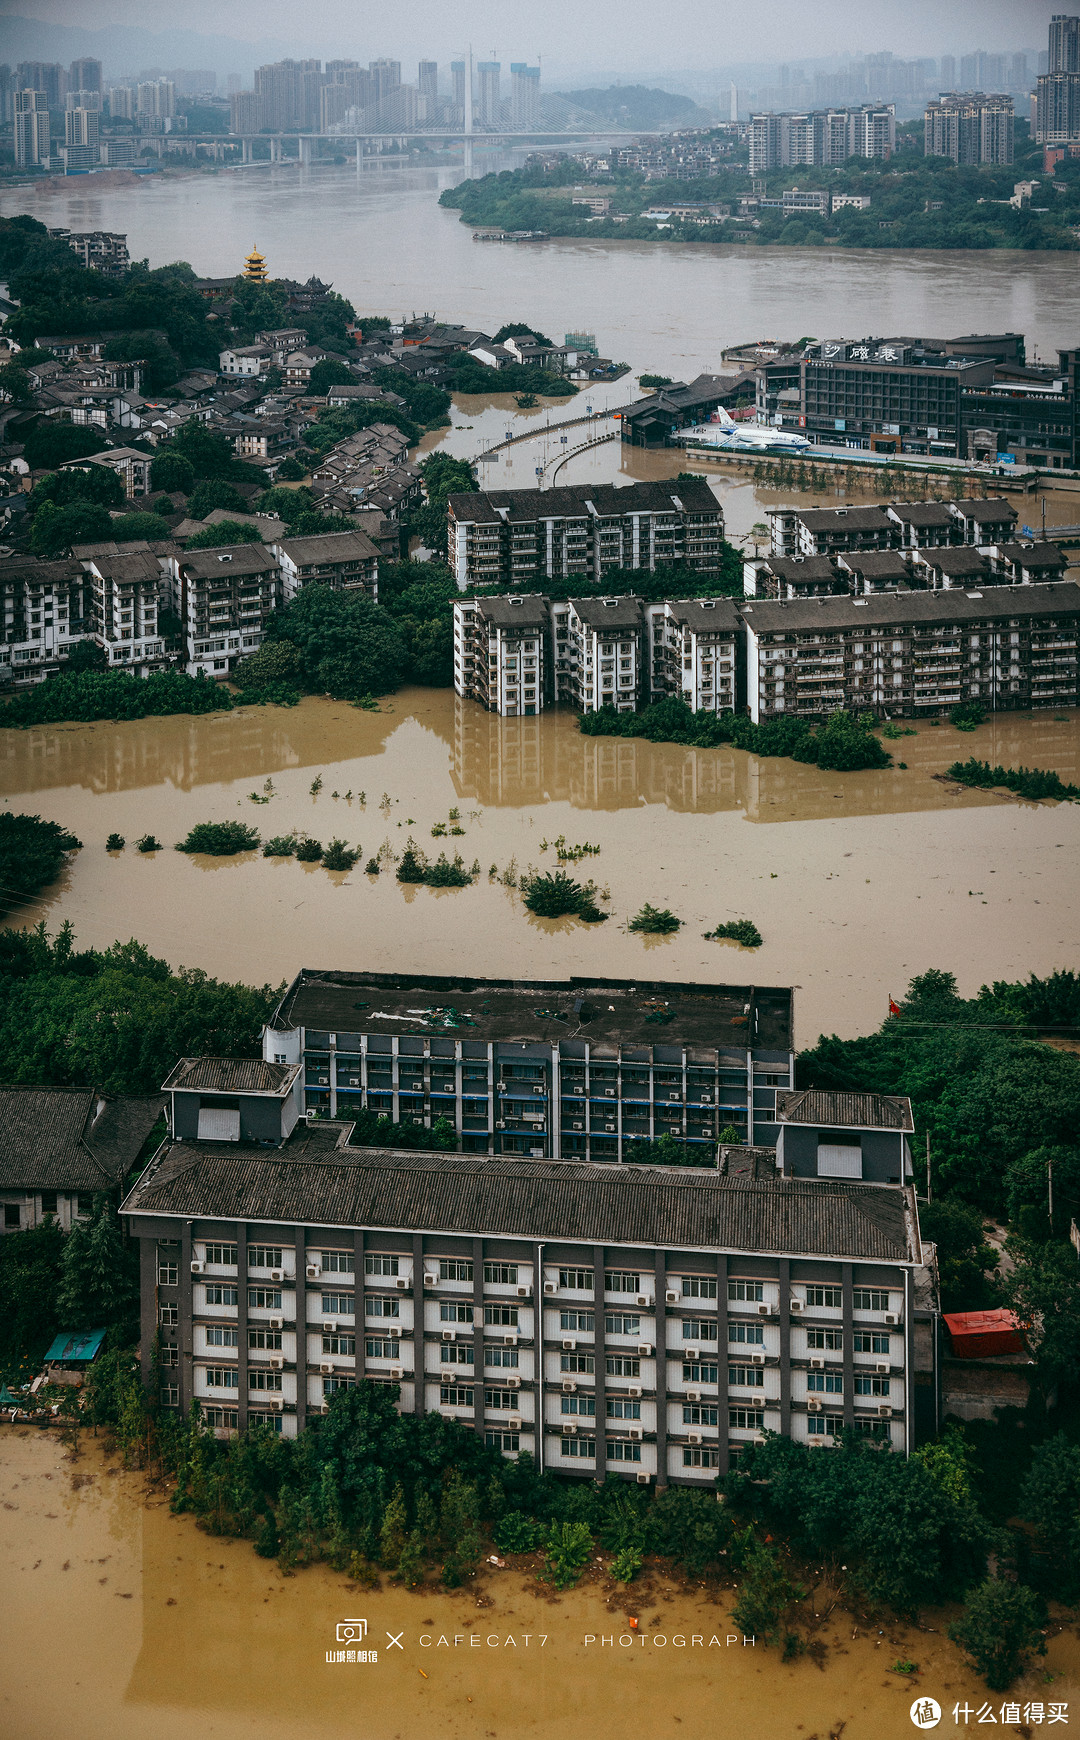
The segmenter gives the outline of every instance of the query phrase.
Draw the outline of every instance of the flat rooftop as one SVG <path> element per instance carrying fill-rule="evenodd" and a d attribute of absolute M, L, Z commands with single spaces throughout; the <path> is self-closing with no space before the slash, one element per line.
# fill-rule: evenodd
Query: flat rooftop
<path fill-rule="evenodd" d="M 687 1045 L 734 1049 L 756 1048 L 784 1052 L 792 1050 L 793 992 L 787 987 L 586 979 L 519 981 L 486 978 L 418 976 L 302 969 L 269 1022 L 278 1031 L 302 1026 L 320 1031 L 449 1036 L 464 1040 L 555 1043 L 573 1038 L 597 1045 L 640 1047 Z"/>

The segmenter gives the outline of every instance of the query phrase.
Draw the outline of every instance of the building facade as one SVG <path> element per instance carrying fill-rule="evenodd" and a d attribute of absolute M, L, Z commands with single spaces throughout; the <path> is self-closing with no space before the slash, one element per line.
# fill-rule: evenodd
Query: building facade
<path fill-rule="evenodd" d="M 30 1230 L 50 1218 L 66 1232 L 93 1214 L 95 1196 L 123 1185 L 165 1106 L 163 1096 L 133 1097 L 105 1096 L 88 1087 L 42 1087 L 29 1085 L 0 1087 L 0 1234 Z"/>
<path fill-rule="evenodd" d="M 890 103 L 796 113 L 763 113 L 751 115 L 749 134 L 749 167 L 751 175 L 762 174 L 775 167 L 799 165 L 815 166 L 843 164 L 849 157 L 890 158 L 895 148 L 895 105 Z"/>
<path fill-rule="evenodd" d="M 261 643 L 267 618 L 282 602 L 283 579 L 274 553 L 262 545 L 242 544 L 219 549 L 178 552 L 170 562 L 174 610 L 181 620 L 189 675 L 206 675 L 223 680 L 243 658 L 255 653 Z"/>
<path fill-rule="evenodd" d="M 1036 94 L 1035 135 L 1040 143 L 1051 145 L 1080 142 L 1080 18 L 1075 15 L 1053 15 L 1049 28 L 1047 70 L 1037 81 Z"/>
<path fill-rule="evenodd" d="M 782 1170 L 772 1149 L 722 1149 L 718 1166 L 698 1169 L 511 1161 L 351 1148 L 348 1124 L 302 1125 L 273 1153 L 226 1140 L 174 1140 L 162 1148 L 121 1207 L 141 1254 L 142 1365 L 165 1405 L 185 1411 L 197 1400 L 212 1428 L 223 1434 L 263 1419 L 289 1437 L 327 1410 L 335 1394 L 364 1380 L 396 1386 L 401 1411 L 458 1418 L 508 1456 L 529 1449 L 540 1468 L 595 1479 L 610 1473 L 643 1484 L 711 1484 L 765 1429 L 826 1446 L 843 1430 L 865 1434 L 903 1455 L 916 1443 L 917 1390 L 922 1387 L 932 1431 L 934 1273 L 911 1189 L 835 1170 L 871 1136 L 827 1107 L 829 1144 L 802 1128 L 822 1172 Z"/>
<path fill-rule="evenodd" d="M 719 503 L 704 479 L 677 483 L 640 483 L 623 487 L 578 485 L 544 490 L 512 490 L 448 496 L 449 559 L 460 589 L 479 584 L 536 589 L 555 577 L 599 579 L 615 568 L 655 568 L 660 564 L 687 566 L 703 576 L 720 574 L 724 521 Z"/>
<path fill-rule="evenodd" d="M 970 699 L 991 710 L 1077 705 L 1077 651 L 1080 634 L 1080 585 L 1067 583 L 946 590 L 863 597 L 822 597 L 806 601 L 752 600 L 741 607 L 747 634 L 747 702 L 754 722 L 785 715 L 812 717 L 842 709 L 908 717 L 931 715 Z"/>
<path fill-rule="evenodd" d="M 751 1145 L 776 1142 L 775 1090 L 792 1086 L 792 994 L 784 989 L 614 981 L 514 982 L 303 970 L 289 988 L 264 1033 L 264 1057 L 269 1064 L 303 1064 L 303 1110 L 337 1118 L 361 1109 L 426 1127 L 447 1120 L 464 1153 L 600 1161 L 625 1160 L 630 1143 L 672 1135 L 707 1157 L 722 1130 L 734 1130 Z M 367 999 L 364 1020 L 357 1020 L 356 1000 Z"/>
<path fill-rule="evenodd" d="M 989 94 L 979 91 L 945 93 L 926 106 L 924 148 L 926 157 L 950 158 L 958 164 L 1012 164 L 1014 152 L 1014 106 L 1012 97 L 1001 93 Z"/>
<path fill-rule="evenodd" d="M 810 441 L 878 451 L 924 453 L 930 456 L 960 456 L 963 451 L 962 393 L 966 388 L 985 386 L 994 380 L 996 364 L 992 357 L 949 354 L 922 343 L 902 339 L 865 341 L 828 340 L 812 347 L 800 366 L 801 426 Z"/>
<path fill-rule="evenodd" d="M 374 600 L 378 598 L 378 551 L 364 532 L 356 531 L 284 539 L 270 546 L 280 569 L 284 603 L 288 603 L 310 584 L 328 585 L 333 590 L 361 591 Z"/>

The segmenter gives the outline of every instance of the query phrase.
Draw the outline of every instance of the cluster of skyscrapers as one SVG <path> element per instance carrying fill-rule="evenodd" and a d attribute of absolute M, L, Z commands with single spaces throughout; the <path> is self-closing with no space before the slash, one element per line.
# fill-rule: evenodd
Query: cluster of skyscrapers
<path fill-rule="evenodd" d="M 540 124 L 540 67 L 511 62 L 508 87 L 499 60 L 476 61 L 471 58 L 450 63 L 448 78 L 442 78 L 435 60 L 420 60 L 415 84 L 403 80 L 402 62 L 384 57 L 364 65 L 357 61 L 284 60 L 256 68 L 253 90 L 231 93 L 231 132 L 359 132 L 445 126 L 491 131 L 531 131 Z"/>
<path fill-rule="evenodd" d="M 102 121 L 130 122 L 135 133 L 158 133 L 168 131 L 176 114 L 178 79 L 153 72 L 136 81 L 106 87 L 100 60 L 85 58 L 72 62 L 68 70 L 58 63 L 23 62 L 14 70 L 0 66 L 0 119 L 12 121 L 17 168 L 51 167 L 55 163 L 70 170 L 94 167 L 102 160 Z M 181 75 L 190 94 L 191 82 L 214 74 Z M 116 152 L 117 140 L 112 140 L 109 161 L 128 160 Z"/>
<path fill-rule="evenodd" d="M 1048 53 L 1048 71 L 1038 79 L 1035 106 L 1035 131 L 1037 139 L 1045 145 L 1064 145 L 1080 143 L 1080 16 L 1056 15 L 1051 19 Z"/>

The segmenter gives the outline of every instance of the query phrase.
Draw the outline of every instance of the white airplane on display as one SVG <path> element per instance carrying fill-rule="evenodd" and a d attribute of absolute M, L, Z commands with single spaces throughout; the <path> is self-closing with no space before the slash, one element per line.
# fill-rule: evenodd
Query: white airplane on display
<path fill-rule="evenodd" d="M 708 422 L 686 428 L 678 432 L 681 438 L 726 451 L 767 452 L 804 452 L 812 445 L 804 436 L 753 423 L 736 423 L 724 408 L 720 407 Z"/>

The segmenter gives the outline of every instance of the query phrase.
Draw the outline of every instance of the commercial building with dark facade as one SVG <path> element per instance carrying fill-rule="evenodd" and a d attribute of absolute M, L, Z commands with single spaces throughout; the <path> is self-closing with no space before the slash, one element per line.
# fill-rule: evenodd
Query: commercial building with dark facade
<path fill-rule="evenodd" d="M 780 1095 L 783 1148 L 724 1146 L 710 1168 L 621 1165 L 352 1147 L 348 1120 L 299 1125 L 274 1148 L 225 1137 L 167 1141 L 121 1205 L 141 1253 L 142 1366 L 165 1406 L 185 1411 L 197 1400 L 210 1427 L 221 1435 L 261 1420 L 292 1437 L 360 1380 L 393 1386 L 402 1412 L 455 1417 L 510 1457 L 528 1449 L 541 1468 L 592 1479 L 610 1474 L 643 1484 L 710 1484 L 768 1429 L 808 1444 L 832 1445 L 842 1431 L 862 1433 L 904 1455 L 934 1423 L 936 1282 L 932 1247 L 922 1245 L 914 1191 L 890 1169 L 905 1166 L 911 1112 L 906 1101 L 871 1095 Z M 268 1095 L 267 1117 L 283 1103 Z"/>

